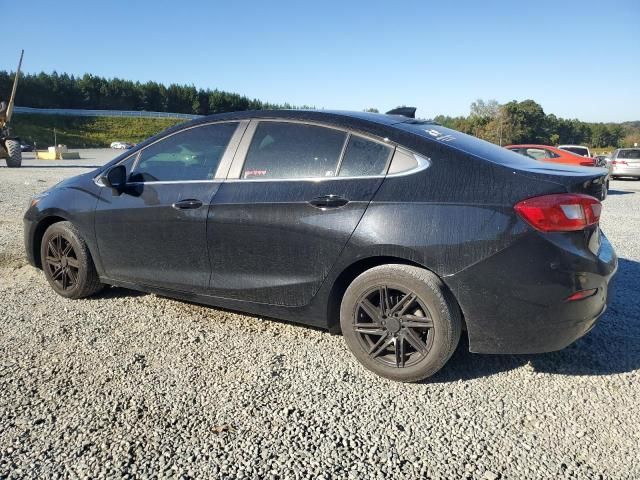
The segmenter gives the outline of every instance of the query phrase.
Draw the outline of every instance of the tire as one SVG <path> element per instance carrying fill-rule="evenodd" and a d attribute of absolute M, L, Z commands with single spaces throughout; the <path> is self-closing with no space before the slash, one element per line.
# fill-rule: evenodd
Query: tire
<path fill-rule="evenodd" d="M 5 146 L 7 153 L 6 163 L 8 168 L 17 168 L 21 166 L 22 158 L 22 154 L 20 144 L 17 140 L 5 140 Z"/>
<path fill-rule="evenodd" d="M 455 351 L 461 334 L 461 314 L 456 300 L 436 275 L 426 269 L 400 264 L 390 264 L 373 268 L 359 275 L 347 289 L 342 300 L 340 312 L 340 324 L 345 341 L 359 362 L 369 370 L 383 377 L 399 382 L 416 382 L 431 376 L 441 369 Z M 381 298 L 387 298 L 384 316 L 380 310 Z"/>
<path fill-rule="evenodd" d="M 64 297 L 74 299 L 84 298 L 94 294 L 101 290 L 104 286 L 100 281 L 89 251 L 79 232 L 73 224 L 67 221 L 52 224 L 45 232 L 41 244 L 41 253 L 42 267 L 48 282 L 55 292 Z"/>

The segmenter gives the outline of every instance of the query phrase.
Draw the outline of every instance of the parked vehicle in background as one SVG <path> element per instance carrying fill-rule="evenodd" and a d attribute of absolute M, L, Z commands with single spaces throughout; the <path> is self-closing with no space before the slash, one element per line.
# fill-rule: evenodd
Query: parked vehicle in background
<path fill-rule="evenodd" d="M 559 145 L 557 148 L 585 157 L 591 158 L 591 154 L 589 148 L 585 146 L 577 145 Z"/>
<path fill-rule="evenodd" d="M 622 177 L 627 177 L 640 178 L 640 148 L 622 148 L 614 151 L 611 156 L 612 172 L 611 174 L 613 178 Z"/>
<path fill-rule="evenodd" d="M 130 149 L 134 147 L 134 144 L 133 144 L 126 142 L 121 142 L 115 141 L 117 142 L 113 142 L 110 144 L 110 148 L 115 149 Z"/>
<path fill-rule="evenodd" d="M 29 263 L 42 269 L 52 289 L 62 296 L 75 299 L 92 295 L 107 285 L 117 285 L 263 316 L 300 322 L 342 333 L 349 348 L 362 364 L 379 375 L 399 381 L 416 381 L 437 373 L 455 351 L 464 324 L 471 351 L 483 353 L 530 353 L 560 350 L 588 332 L 606 308 L 609 282 L 617 268 L 617 256 L 599 226 L 602 192 L 607 176 L 606 170 L 538 162 L 476 138 L 424 120 L 374 113 L 281 110 L 218 114 L 179 125 L 148 140 L 99 169 L 62 182 L 34 198 L 24 217 L 25 245 Z"/>
<path fill-rule="evenodd" d="M 26 143 L 20 143 L 20 146 L 21 152 L 33 152 L 34 150 L 34 146 Z"/>
<path fill-rule="evenodd" d="M 11 132 L 10 123 L 12 117 L 16 93 L 24 51 L 22 51 L 14 79 L 13 85 L 9 102 L 0 101 L 0 159 L 5 158 L 7 167 L 12 168 L 17 168 L 21 166 L 22 160 L 22 152 L 20 144 L 20 139 Z"/>
<path fill-rule="evenodd" d="M 609 172 L 610 175 L 612 175 L 612 170 L 613 168 L 610 156 L 606 155 L 596 155 L 594 158 L 593 156 L 596 166 L 603 168 L 606 168 Z"/>
<path fill-rule="evenodd" d="M 584 157 L 559 148 L 545 145 L 529 144 L 521 144 L 519 145 L 507 145 L 505 148 L 533 159 L 546 162 L 559 163 L 582 166 L 596 166 L 593 159 Z"/>
<path fill-rule="evenodd" d="M 595 167 L 607 168 L 608 172 L 610 173 L 609 169 L 606 165 L 598 164 L 594 158 L 584 157 L 559 148 L 545 145 L 530 145 L 525 144 L 521 145 L 509 145 L 504 147 L 508 149 L 520 154 L 539 161 L 559 163 L 578 166 Z M 601 194 L 600 199 L 605 199 L 608 193 L 609 187 L 609 176 L 608 176 Z"/>

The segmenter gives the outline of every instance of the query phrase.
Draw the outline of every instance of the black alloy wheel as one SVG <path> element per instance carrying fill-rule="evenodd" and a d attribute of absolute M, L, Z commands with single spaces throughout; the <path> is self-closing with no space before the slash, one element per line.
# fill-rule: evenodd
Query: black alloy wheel
<path fill-rule="evenodd" d="M 104 286 L 101 282 L 95 268 L 90 252 L 79 231 L 71 222 L 63 221 L 49 226 L 41 240 L 40 256 L 45 277 L 55 292 L 62 296 L 75 299 L 89 296 L 101 290 Z"/>
<path fill-rule="evenodd" d="M 433 332 L 434 324 L 428 310 L 415 293 L 405 288 L 386 285 L 382 285 L 364 294 L 359 301 L 353 324 L 353 329 L 358 335 L 359 341 L 371 359 L 384 365 L 399 368 L 409 367 L 418 363 L 425 358 L 432 346 L 434 337 Z"/>
<path fill-rule="evenodd" d="M 411 382 L 422 380 L 432 375 L 442 368 L 454 352 L 460 337 L 462 322 L 460 309 L 452 294 L 435 274 L 421 267 L 399 264 L 389 264 L 371 268 L 355 278 L 344 294 L 340 310 L 340 327 L 346 342 L 355 357 L 368 369 L 379 375 L 396 381 Z"/>
<path fill-rule="evenodd" d="M 45 267 L 51 279 L 61 291 L 66 291 L 71 290 L 77 286 L 79 274 L 80 264 L 72 244 L 68 239 L 64 238 L 62 234 L 58 233 L 48 239 L 46 247 L 46 256 L 44 260 Z"/>

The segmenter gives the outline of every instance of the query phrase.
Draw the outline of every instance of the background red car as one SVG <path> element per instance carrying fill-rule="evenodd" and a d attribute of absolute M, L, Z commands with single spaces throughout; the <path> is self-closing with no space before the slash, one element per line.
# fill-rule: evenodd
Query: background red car
<path fill-rule="evenodd" d="M 531 144 L 520 144 L 518 145 L 509 145 L 504 147 L 510 150 L 529 157 L 533 159 L 541 161 L 559 163 L 583 166 L 595 166 L 595 161 L 591 158 L 578 155 L 552 146 Z"/>

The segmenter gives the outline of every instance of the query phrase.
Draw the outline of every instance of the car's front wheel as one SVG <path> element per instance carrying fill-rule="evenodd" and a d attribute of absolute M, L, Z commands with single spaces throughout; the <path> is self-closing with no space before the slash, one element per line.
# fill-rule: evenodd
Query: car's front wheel
<path fill-rule="evenodd" d="M 429 271 L 415 266 L 393 264 L 375 267 L 361 274 L 349 286 L 342 300 L 340 315 L 341 330 L 347 344 L 356 357 L 365 367 L 381 376 L 397 381 L 412 382 L 424 379 L 434 374 L 443 367 L 455 350 L 461 334 L 461 314 L 455 299 L 436 275 Z"/>
<path fill-rule="evenodd" d="M 47 280 L 55 292 L 64 297 L 75 299 L 86 297 L 96 293 L 104 287 L 100 281 L 87 246 L 77 229 L 72 223 L 65 221 L 53 224 L 45 231 L 41 244 L 41 254 L 42 266 Z"/>

